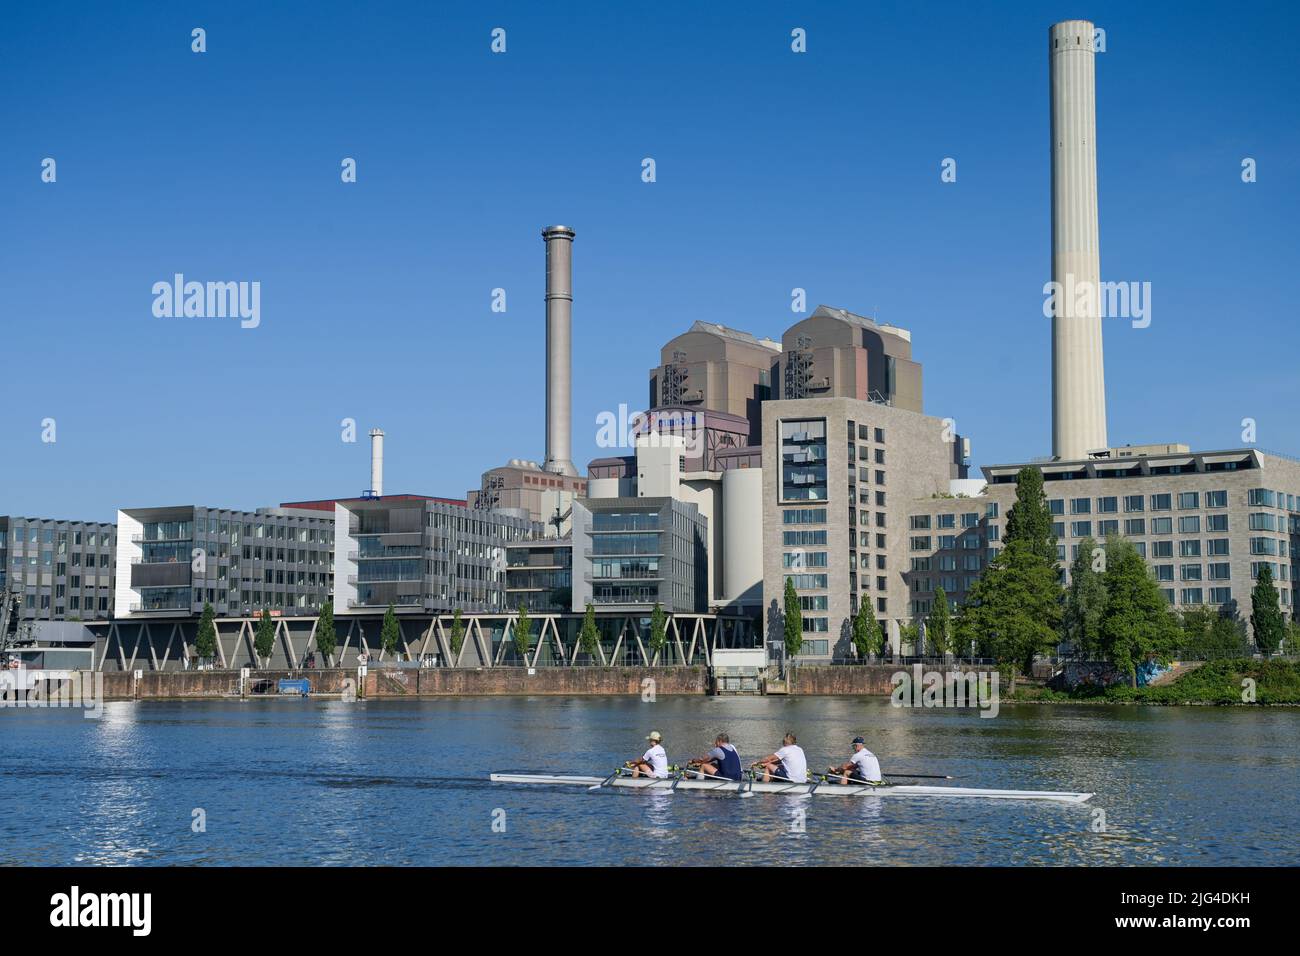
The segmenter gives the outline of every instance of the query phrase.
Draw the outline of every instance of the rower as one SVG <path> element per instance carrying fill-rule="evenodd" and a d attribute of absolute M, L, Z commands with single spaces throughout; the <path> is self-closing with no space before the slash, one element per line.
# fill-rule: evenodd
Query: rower
<path fill-rule="evenodd" d="M 858 736 L 853 739 L 852 744 L 854 752 L 849 761 L 841 765 L 831 767 L 828 773 L 838 775 L 836 782 L 846 786 L 851 781 L 874 785 L 882 784 L 882 777 L 878 760 L 874 754 L 866 748 L 864 737 Z"/>
<path fill-rule="evenodd" d="M 653 731 L 646 738 L 650 745 L 641 758 L 626 762 L 626 766 L 630 768 L 632 777 L 646 776 L 663 779 L 668 777 L 668 769 L 666 753 L 662 745 L 662 735 L 657 731 Z"/>
<path fill-rule="evenodd" d="M 807 761 L 804 751 L 796 744 L 796 736 L 792 733 L 787 733 L 783 739 L 783 746 L 774 753 L 753 764 L 754 768 L 763 767 L 763 782 L 770 782 L 774 776 L 780 778 L 781 782 L 807 783 Z"/>
<path fill-rule="evenodd" d="M 719 733 L 715 739 L 714 746 L 705 756 L 689 760 L 689 766 L 697 768 L 704 775 L 738 781 L 742 779 L 742 768 L 740 759 L 736 750 L 729 742 L 729 736 L 725 733 Z"/>

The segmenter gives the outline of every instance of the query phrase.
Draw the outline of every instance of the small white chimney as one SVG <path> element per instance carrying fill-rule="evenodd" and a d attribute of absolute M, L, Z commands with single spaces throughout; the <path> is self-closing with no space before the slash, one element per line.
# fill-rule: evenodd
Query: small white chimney
<path fill-rule="evenodd" d="M 383 447 L 384 433 L 382 429 L 374 428 L 369 433 L 371 440 L 371 472 L 370 491 L 376 497 L 381 497 L 383 493 L 382 487 L 383 475 Z"/>

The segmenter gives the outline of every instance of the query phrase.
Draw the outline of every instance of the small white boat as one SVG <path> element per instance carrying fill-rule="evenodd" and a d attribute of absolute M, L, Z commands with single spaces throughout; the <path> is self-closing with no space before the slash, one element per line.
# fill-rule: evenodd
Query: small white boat
<path fill-rule="evenodd" d="M 666 791 L 696 790 L 796 795 L 806 795 L 894 797 L 954 797 L 1011 800 L 1041 800 L 1077 804 L 1087 802 L 1094 794 L 1076 792 L 988 789 L 942 786 L 841 784 L 833 782 L 794 783 L 722 780 L 703 778 L 671 777 L 666 779 L 620 776 L 611 779 L 589 776 L 532 774 L 492 773 L 489 778 L 494 783 L 583 786 L 594 789 L 604 785 L 609 787 Z"/>

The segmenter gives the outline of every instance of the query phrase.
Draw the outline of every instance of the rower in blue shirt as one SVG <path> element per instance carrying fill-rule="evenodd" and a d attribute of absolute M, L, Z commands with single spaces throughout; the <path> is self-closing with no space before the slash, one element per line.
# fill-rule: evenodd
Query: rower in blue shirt
<path fill-rule="evenodd" d="M 742 779 L 742 766 L 738 753 L 729 741 L 729 736 L 725 733 L 719 733 L 715 739 L 714 747 L 705 756 L 690 760 L 688 765 L 708 776 L 714 776 L 725 779 L 738 781 Z"/>

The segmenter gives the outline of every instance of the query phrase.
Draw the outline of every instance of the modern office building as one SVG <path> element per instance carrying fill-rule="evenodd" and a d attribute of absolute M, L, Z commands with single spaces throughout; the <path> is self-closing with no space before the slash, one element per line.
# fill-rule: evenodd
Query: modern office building
<path fill-rule="evenodd" d="M 278 616 L 312 616 L 329 600 L 333 571 L 334 516 L 311 509 L 264 508 L 254 512 L 187 505 L 119 510 L 116 555 L 115 618 L 122 619 L 150 616 L 175 618 L 200 615 L 205 604 L 211 604 L 219 617 L 248 617 L 266 609 Z"/>
<path fill-rule="evenodd" d="M 572 611 L 572 574 L 573 558 L 572 539 L 547 539 L 520 541 L 506 547 L 506 610 L 513 611 L 523 606 L 531 613 L 541 612 L 566 613 Z"/>
<path fill-rule="evenodd" d="M 893 406 L 847 397 L 772 401 L 764 408 L 764 459 L 771 464 L 763 469 L 763 530 L 765 630 L 771 640 L 782 631 L 785 579 L 793 579 L 803 612 L 804 644 L 801 659 L 815 661 L 848 656 L 850 622 L 861 601 L 867 601 L 897 647 L 898 622 L 908 617 L 909 596 L 904 575 L 908 518 L 915 500 L 949 493 L 952 483 L 967 478 L 960 437 L 951 432 L 949 422 Z"/>
<path fill-rule="evenodd" d="M 105 620 L 114 614 L 116 527 L 110 523 L 0 515 L 0 599 L 7 593 L 16 599 L 16 608 L 11 607 L 11 621 L 26 622 L 84 621 Z"/>
<path fill-rule="evenodd" d="M 657 602 L 666 612 L 703 612 L 707 605 L 707 522 L 696 505 L 670 497 L 581 498 L 574 503 L 573 542 L 572 611 L 583 611 L 589 601 L 596 610 L 647 614 Z"/>
<path fill-rule="evenodd" d="M 458 610 L 469 612 L 500 612 L 506 609 L 507 546 L 542 535 L 542 525 L 514 514 L 472 509 L 431 499 L 382 499 L 344 500 L 336 503 L 332 524 L 334 563 L 335 604 L 338 614 L 382 613 L 391 604 L 402 614 L 433 614 Z"/>
<path fill-rule="evenodd" d="M 757 445 L 761 434 L 761 404 L 774 396 L 771 383 L 781 349 L 780 343 L 715 323 L 696 321 L 688 331 L 672 339 L 661 348 L 660 364 L 649 371 L 649 405 L 651 409 L 668 408 L 705 409 L 750 422 L 751 430 L 741 445 Z"/>
<path fill-rule="evenodd" d="M 911 332 L 837 308 L 819 305 L 811 315 L 791 326 L 783 335 L 777 382 L 778 397 L 787 400 L 806 398 L 845 397 L 893 406 L 919 413 L 923 411 L 922 368 L 911 356 Z"/>

